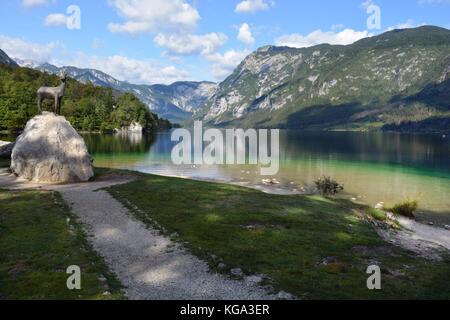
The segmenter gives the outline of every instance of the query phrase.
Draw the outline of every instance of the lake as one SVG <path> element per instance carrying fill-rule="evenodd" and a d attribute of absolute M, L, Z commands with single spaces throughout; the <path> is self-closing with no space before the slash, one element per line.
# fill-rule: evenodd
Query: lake
<path fill-rule="evenodd" d="M 408 198 L 418 200 L 420 205 L 419 219 L 440 224 L 450 224 L 450 138 L 437 135 L 418 135 L 386 133 L 336 132 L 300 132 L 287 130 L 280 132 L 280 170 L 275 178 L 281 183 L 275 188 L 295 192 L 303 188 L 310 189 L 314 180 L 324 175 L 330 176 L 345 186 L 344 197 L 373 205 L 383 201 L 388 206 Z M 267 178 L 260 175 L 259 167 L 248 165 L 194 166 L 190 165 L 176 166 L 171 163 L 171 151 L 175 143 L 170 141 L 170 132 L 163 132 L 151 135 L 110 135 L 88 134 L 84 136 L 89 149 L 95 160 L 95 165 L 100 167 L 123 168 L 149 173 L 229 182 L 252 186 L 262 187 L 262 179 Z"/>

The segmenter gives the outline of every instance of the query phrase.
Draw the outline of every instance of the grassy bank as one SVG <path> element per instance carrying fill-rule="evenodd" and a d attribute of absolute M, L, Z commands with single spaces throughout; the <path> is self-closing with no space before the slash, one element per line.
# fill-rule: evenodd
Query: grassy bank
<path fill-rule="evenodd" d="M 112 274 L 108 271 L 103 261 L 93 250 L 88 243 L 85 235 L 70 213 L 69 209 L 57 193 L 38 191 L 24 191 L 16 192 L 0 190 L 0 299 L 114 299 L 123 298 L 119 284 Z M 66 281 L 69 276 L 66 272 L 67 266 L 78 265 L 81 269 L 81 290 L 67 290 Z M 107 290 L 111 295 L 103 295 Z"/>
<path fill-rule="evenodd" d="M 284 290 L 306 299 L 326 298 L 351 299 L 431 298 L 450 299 L 450 265 L 448 260 L 441 262 L 431 262 L 382 241 L 361 213 L 366 209 L 347 201 L 331 199 L 315 196 L 282 196 L 265 194 L 251 189 L 228 185 L 133 173 L 141 177 L 138 181 L 107 189 L 118 199 L 132 209 L 137 218 L 150 225 L 159 225 L 163 232 L 184 243 L 192 252 L 208 261 L 217 271 L 228 273 L 231 268 L 240 267 L 248 274 L 265 274 L 271 278 L 270 284 L 277 290 Z M 374 264 L 379 265 L 382 271 L 382 291 L 371 291 L 366 288 L 367 267 Z M 218 267 L 221 262 L 227 266 L 223 269 Z"/>

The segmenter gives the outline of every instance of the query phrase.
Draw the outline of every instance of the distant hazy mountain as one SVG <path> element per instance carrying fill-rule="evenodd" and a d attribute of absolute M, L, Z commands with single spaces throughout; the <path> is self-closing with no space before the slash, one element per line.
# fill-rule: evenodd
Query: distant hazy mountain
<path fill-rule="evenodd" d="M 47 63 L 40 65 L 30 67 L 52 74 L 57 74 L 64 69 L 70 77 L 84 83 L 90 82 L 98 86 L 109 87 L 122 92 L 129 92 L 134 94 L 142 101 L 149 106 L 150 109 L 161 117 L 167 119 L 173 123 L 180 123 L 189 118 L 200 108 L 205 104 L 205 103 L 215 92 L 217 85 L 209 82 L 179 82 L 169 85 L 138 85 L 118 80 L 103 72 L 93 69 L 84 69 L 68 66 L 60 68 Z"/>
<path fill-rule="evenodd" d="M 154 110 L 163 117 L 165 117 L 175 123 L 179 123 L 191 118 L 206 102 L 209 98 L 213 96 L 217 88 L 217 84 L 209 82 L 189 82 L 176 82 L 170 85 L 156 85 L 150 86 L 152 93 L 150 96 L 151 101 L 147 105 L 157 106 Z"/>
<path fill-rule="evenodd" d="M 40 65 L 40 64 L 32 60 L 26 60 L 17 58 L 13 58 L 16 63 L 21 67 L 28 68 L 37 69 Z"/>
<path fill-rule="evenodd" d="M 403 122 L 420 121 L 434 117 L 447 119 L 450 115 L 449 85 L 450 71 L 450 31 L 443 28 L 425 26 L 420 28 L 389 31 L 381 35 L 364 39 L 348 46 L 324 45 L 301 49 L 269 46 L 261 48 L 247 57 L 226 80 L 219 84 L 217 91 L 207 102 L 206 106 L 195 116 L 217 126 L 274 127 L 304 129 L 378 129 L 389 123 L 391 129 Z"/>
<path fill-rule="evenodd" d="M 5 51 L 0 50 L 0 63 L 3 64 L 10 66 L 17 66 L 19 65 L 4 52 Z"/>

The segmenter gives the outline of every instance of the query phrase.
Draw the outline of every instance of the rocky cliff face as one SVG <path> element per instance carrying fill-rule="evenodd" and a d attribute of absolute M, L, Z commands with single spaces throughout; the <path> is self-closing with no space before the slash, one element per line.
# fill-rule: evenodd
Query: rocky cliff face
<path fill-rule="evenodd" d="M 35 182 L 52 183 L 58 183 L 88 181 L 94 176 L 91 158 L 88 152 L 83 139 L 64 117 L 47 112 L 42 113 L 44 114 L 35 117 L 28 122 L 24 131 L 18 138 L 12 151 L 11 162 L 11 168 L 14 173 L 21 177 Z"/>
<path fill-rule="evenodd" d="M 126 127 L 118 128 L 117 128 L 113 131 L 117 133 L 122 133 L 126 134 L 127 133 L 138 134 L 142 134 L 144 129 L 141 124 L 135 122 Z"/>
<path fill-rule="evenodd" d="M 306 128 L 336 128 L 350 124 L 385 123 L 395 118 L 392 112 L 403 107 L 408 107 L 412 117 L 423 117 L 426 108 L 437 114 L 450 111 L 450 106 L 448 102 L 446 108 L 429 101 L 411 101 L 410 97 L 419 94 L 429 86 L 438 86 L 447 81 L 450 75 L 450 30 L 434 27 L 422 27 L 414 29 L 395 30 L 375 37 L 364 39 L 348 46 L 321 45 L 309 48 L 298 49 L 285 47 L 264 47 L 248 56 L 226 80 L 219 85 L 216 92 L 198 116 L 210 124 L 222 126 L 233 124 L 247 126 L 256 126 Z"/>

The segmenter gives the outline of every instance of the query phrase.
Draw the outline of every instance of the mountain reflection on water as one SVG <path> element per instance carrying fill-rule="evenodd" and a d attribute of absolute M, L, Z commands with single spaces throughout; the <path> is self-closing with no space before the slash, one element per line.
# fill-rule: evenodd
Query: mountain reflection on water
<path fill-rule="evenodd" d="M 275 178 L 280 181 L 283 187 L 296 189 L 313 184 L 314 180 L 323 175 L 328 175 L 343 183 L 348 197 L 359 196 L 365 202 L 372 205 L 382 201 L 389 205 L 407 198 L 417 199 L 421 203 L 422 216 L 429 217 L 444 221 L 450 221 L 450 148 L 450 139 L 437 135 L 424 135 L 384 133 L 338 132 L 305 132 L 282 130 L 280 134 L 280 170 Z M 176 142 L 171 141 L 169 132 L 160 132 L 155 134 L 83 135 L 97 166 L 123 168 L 150 173 L 226 181 L 239 181 L 249 184 L 261 184 L 262 177 L 258 166 L 243 165 L 197 166 L 188 165 L 176 166 L 171 163 L 171 151 Z"/>

